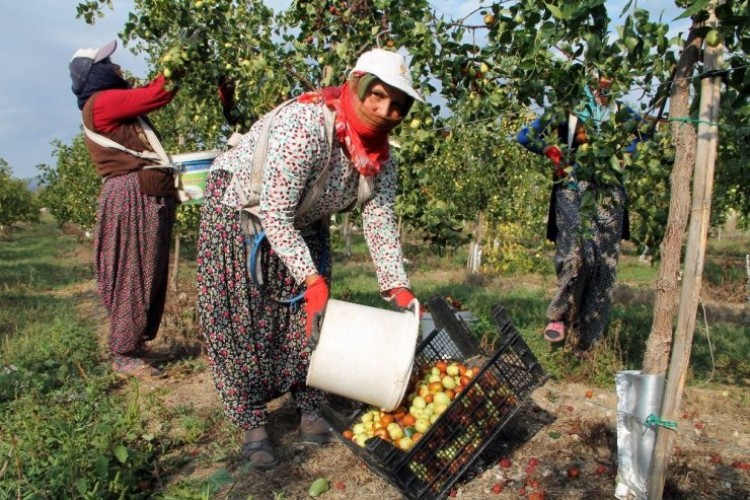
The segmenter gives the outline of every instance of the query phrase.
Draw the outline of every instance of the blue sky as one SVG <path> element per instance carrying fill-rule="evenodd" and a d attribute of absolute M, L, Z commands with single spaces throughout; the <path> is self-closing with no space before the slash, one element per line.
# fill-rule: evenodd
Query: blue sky
<path fill-rule="evenodd" d="M 36 166 L 41 163 L 54 164 L 51 142 L 56 138 L 68 144 L 79 131 L 80 115 L 71 91 L 67 65 L 74 51 L 82 47 L 96 47 L 116 38 L 123 26 L 133 2 L 129 0 L 113 0 L 114 11 L 106 10 L 106 15 L 93 26 L 75 18 L 77 0 L 1 0 L 0 5 L 0 17 L 3 21 L 3 28 L 0 32 L 0 64 L 3 69 L 0 79 L 0 157 L 6 160 L 12 168 L 15 177 L 26 178 L 37 175 Z M 430 0 L 434 7 L 449 16 L 462 17 L 488 1 Z M 143 56 L 135 56 L 120 46 L 112 59 L 136 76 L 145 77 L 147 68 Z M 672 0 L 644 0 L 639 3 L 655 15 L 665 11 L 664 20 L 674 19 L 678 12 Z M 607 2 L 611 17 L 618 15 L 625 0 Z M 275 9 L 290 4 L 288 0 L 276 0 L 267 3 Z M 683 30 L 686 24 L 683 20 L 679 25 Z"/>

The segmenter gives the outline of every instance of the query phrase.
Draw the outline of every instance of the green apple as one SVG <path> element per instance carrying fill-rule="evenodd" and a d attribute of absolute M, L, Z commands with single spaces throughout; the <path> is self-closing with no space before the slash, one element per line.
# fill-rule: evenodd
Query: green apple
<path fill-rule="evenodd" d="M 430 425 L 429 417 L 425 418 L 424 417 L 416 420 L 414 426 L 417 431 L 423 434 L 429 429 Z"/>

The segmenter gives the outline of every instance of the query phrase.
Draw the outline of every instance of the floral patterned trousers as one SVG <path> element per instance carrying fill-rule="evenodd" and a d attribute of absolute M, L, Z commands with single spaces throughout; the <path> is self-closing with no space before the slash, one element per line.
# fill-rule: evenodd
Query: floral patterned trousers
<path fill-rule="evenodd" d="M 586 223 L 582 224 L 580 209 L 582 197 L 588 188 L 587 183 L 579 182 L 578 189 L 560 188 L 556 190 L 556 217 L 558 232 L 556 241 L 555 266 L 558 279 L 558 289 L 547 310 L 547 316 L 550 321 L 564 321 L 577 337 L 579 348 L 588 349 L 603 336 L 609 318 L 623 227 L 625 200 L 625 192 L 621 187 L 610 188 L 605 192 L 591 192 L 597 199 L 594 213 L 586 216 Z"/>
<path fill-rule="evenodd" d="M 305 385 L 311 351 L 305 335 L 306 317 L 302 300 L 291 305 L 282 303 L 274 299 L 294 297 L 303 291 L 265 240 L 260 249 L 259 260 L 262 271 L 262 286 L 255 284 L 247 270 L 247 256 L 250 252 L 240 225 L 239 211 L 221 203 L 222 196 L 231 179 L 231 172 L 216 170 L 209 174 L 200 220 L 197 265 L 198 308 L 201 328 L 205 338 L 209 361 L 226 416 L 241 429 L 250 430 L 266 424 L 268 402 L 290 391 L 302 413 L 318 413 L 325 394 Z M 319 231 L 302 231 L 314 259 L 318 259 L 328 243 L 328 233 L 321 239 Z M 330 277 L 330 260 L 326 261 L 324 274 Z"/>

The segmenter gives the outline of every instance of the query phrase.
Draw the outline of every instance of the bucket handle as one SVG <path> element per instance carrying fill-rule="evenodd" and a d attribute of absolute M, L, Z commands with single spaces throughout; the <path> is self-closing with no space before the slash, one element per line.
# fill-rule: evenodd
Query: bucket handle
<path fill-rule="evenodd" d="M 325 312 L 325 308 L 320 312 L 315 314 L 312 321 L 312 329 L 310 337 L 307 340 L 307 344 L 313 352 L 316 348 L 320 338 L 320 329 L 324 318 Z"/>
<path fill-rule="evenodd" d="M 312 330 L 311 334 L 307 342 L 313 352 L 316 348 L 320 338 L 320 328 L 323 322 L 326 310 L 325 307 L 322 312 L 316 314 L 313 319 Z M 421 318 L 421 306 L 419 302 L 415 297 L 402 312 L 410 312 L 414 315 L 414 319 L 418 325 Z"/>

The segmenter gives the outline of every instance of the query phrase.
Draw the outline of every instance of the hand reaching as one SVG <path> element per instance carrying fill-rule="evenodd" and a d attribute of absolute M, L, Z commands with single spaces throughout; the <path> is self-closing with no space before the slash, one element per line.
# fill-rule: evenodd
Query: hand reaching
<path fill-rule="evenodd" d="M 563 157 L 561 150 L 555 146 L 550 146 L 544 153 L 552 162 L 555 168 L 555 176 L 558 178 L 562 178 L 567 176 L 567 172 L 565 170 L 564 164 L 562 163 Z"/>

